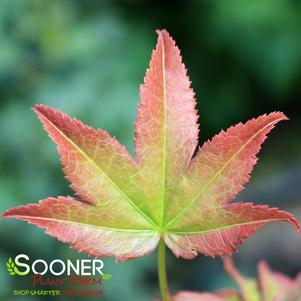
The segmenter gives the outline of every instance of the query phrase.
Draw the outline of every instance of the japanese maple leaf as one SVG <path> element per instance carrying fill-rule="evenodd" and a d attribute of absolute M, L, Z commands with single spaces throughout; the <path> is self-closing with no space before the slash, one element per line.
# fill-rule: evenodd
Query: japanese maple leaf
<path fill-rule="evenodd" d="M 45 229 L 46 233 L 62 241 L 71 243 L 71 247 L 98 257 L 116 256 L 116 261 L 123 261 L 145 255 L 153 251 L 161 238 L 175 255 L 191 260 L 199 253 L 211 256 L 233 253 L 243 240 L 253 234 L 255 230 L 272 221 L 287 221 L 299 231 L 299 224 L 290 213 L 263 205 L 254 205 L 249 202 L 228 204 L 244 187 L 257 160 L 256 156 L 266 136 L 279 121 L 287 119 L 283 113 L 276 112 L 253 119 L 244 124 L 240 123 L 217 135 L 201 147 L 193 158 L 198 142 L 198 130 L 196 104 L 189 80 L 178 49 L 166 30 L 158 31 L 158 41 L 140 91 L 141 101 L 135 126 L 135 160 L 131 158 L 127 151 L 117 140 L 101 129 L 96 130 L 48 106 L 38 105 L 33 108 L 50 137 L 57 145 L 65 174 L 78 198 L 74 198 L 70 196 L 44 199 L 37 204 L 31 204 L 10 209 L 3 214 L 3 218 L 13 218 L 25 221 Z"/>

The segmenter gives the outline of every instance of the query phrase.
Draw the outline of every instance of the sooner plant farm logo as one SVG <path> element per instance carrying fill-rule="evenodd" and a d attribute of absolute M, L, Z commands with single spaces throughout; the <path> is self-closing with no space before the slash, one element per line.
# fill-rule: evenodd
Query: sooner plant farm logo
<path fill-rule="evenodd" d="M 17 290 L 12 291 L 14 295 L 99 295 L 103 292 L 100 290 L 83 290 L 82 288 L 92 287 L 97 288 L 102 284 L 103 280 L 112 278 L 112 276 L 103 272 L 104 262 L 99 259 L 78 259 L 74 261 L 68 259 L 64 261 L 60 259 L 54 259 L 49 262 L 43 259 L 30 260 L 29 256 L 25 254 L 19 254 L 13 260 L 10 256 L 6 263 L 7 272 L 11 276 L 31 276 L 32 284 L 33 289 Z M 51 290 L 46 290 L 43 288 L 51 288 Z M 37 288 L 42 288 L 42 290 L 37 290 Z"/>

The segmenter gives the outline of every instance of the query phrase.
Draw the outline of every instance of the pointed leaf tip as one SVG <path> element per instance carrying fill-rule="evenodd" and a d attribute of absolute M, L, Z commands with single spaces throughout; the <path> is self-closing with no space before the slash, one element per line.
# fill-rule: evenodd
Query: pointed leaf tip
<path fill-rule="evenodd" d="M 164 28 L 162 29 L 157 29 L 156 32 L 158 35 L 168 35 L 170 38 L 170 35 L 168 31 Z"/>

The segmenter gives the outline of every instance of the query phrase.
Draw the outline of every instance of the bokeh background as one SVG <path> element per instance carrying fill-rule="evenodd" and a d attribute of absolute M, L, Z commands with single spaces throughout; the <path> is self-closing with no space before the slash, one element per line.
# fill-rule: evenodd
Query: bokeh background
<path fill-rule="evenodd" d="M 301 110 L 301 0 L 278 0 L 138 1 L 6 0 L 0 1 L 0 211 L 51 196 L 72 194 L 63 175 L 54 144 L 48 138 L 30 107 L 38 103 L 49 104 L 95 127 L 100 127 L 107 130 L 133 151 L 133 123 L 135 119 L 139 87 L 156 41 L 155 29 L 167 28 L 176 40 L 180 48 L 197 96 L 201 130 L 200 143 L 232 124 L 274 110 L 284 111 L 290 118 L 289 122 L 280 123 L 265 144 L 251 181 L 238 199 L 264 203 L 290 210 L 301 220 Z M 42 230 L 18 221 L 2 220 L 0 224 L 0 300 L 13 300 L 12 290 L 30 287 L 28 279 L 8 276 L 5 266 L 6 258 L 21 253 L 27 253 L 33 258 L 53 258 L 70 259 L 86 257 L 44 234 Z M 301 267 L 301 241 L 286 224 L 274 224 L 262 229 L 244 245 L 234 257 L 237 265 L 248 275 L 255 275 L 257 262 L 262 258 L 266 259 L 272 268 L 294 276 Z M 79 300 L 130 301 L 136 300 L 143 301 L 150 300 L 159 294 L 156 273 L 156 255 L 117 265 L 112 259 L 105 259 L 105 271 L 114 276 L 104 283 L 104 297 L 80 297 Z M 193 261 L 178 260 L 169 253 L 167 258 L 171 290 L 214 290 L 234 283 L 223 273 L 221 259 L 211 259 L 200 256 Z M 21 300 L 40 299 L 31 297 L 17 297 Z M 59 300 L 72 300 L 67 297 Z"/>

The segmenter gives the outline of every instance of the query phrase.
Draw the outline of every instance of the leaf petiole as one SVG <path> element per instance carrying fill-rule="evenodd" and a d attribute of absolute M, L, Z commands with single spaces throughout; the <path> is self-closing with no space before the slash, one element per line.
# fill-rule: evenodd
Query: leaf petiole
<path fill-rule="evenodd" d="M 166 248 L 164 240 L 161 237 L 158 247 L 158 273 L 159 283 L 162 300 L 163 301 L 172 301 L 172 299 L 169 292 L 167 279 L 166 270 Z"/>

